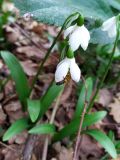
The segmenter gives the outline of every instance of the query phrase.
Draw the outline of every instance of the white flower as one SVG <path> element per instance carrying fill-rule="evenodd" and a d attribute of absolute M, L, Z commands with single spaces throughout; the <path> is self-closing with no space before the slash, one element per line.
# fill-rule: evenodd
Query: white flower
<path fill-rule="evenodd" d="M 76 23 L 74 26 L 71 26 L 65 30 L 64 34 L 64 38 L 67 38 L 68 35 L 69 39 L 69 44 L 72 50 L 74 51 L 78 49 L 81 44 L 81 47 L 85 50 L 87 49 L 90 38 L 90 34 L 86 27 L 84 25 L 80 26 L 79 27 Z"/>
<path fill-rule="evenodd" d="M 81 74 L 81 72 L 78 66 L 75 61 L 75 58 L 67 58 L 67 57 L 61 61 L 57 66 L 57 68 L 55 74 L 55 79 L 56 83 L 59 82 L 63 81 L 67 75 L 69 72 L 71 77 L 75 82 L 79 82 Z"/>
<path fill-rule="evenodd" d="M 115 37 L 117 33 L 116 22 L 116 17 L 115 16 L 111 18 L 110 18 L 103 23 L 102 25 L 102 29 L 103 31 L 107 31 L 109 37 L 111 38 Z"/>

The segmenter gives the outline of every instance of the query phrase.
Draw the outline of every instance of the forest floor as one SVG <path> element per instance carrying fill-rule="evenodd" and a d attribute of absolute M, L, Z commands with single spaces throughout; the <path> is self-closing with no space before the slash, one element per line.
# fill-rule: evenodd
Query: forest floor
<path fill-rule="evenodd" d="M 42 24 L 32 20 L 26 21 L 21 18 L 14 24 L 5 26 L 5 32 L 6 38 L 10 45 L 11 51 L 20 61 L 22 65 L 30 83 L 32 79 L 35 75 L 38 68 L 39 64 L 42 60 L 51 44 L 59 29 L 55 27 Z M 0 93 L 0 124 L 1 128 L 0 135 L 1 139 L 0 144 L 0 160 L 21 160 L 21 154 L 23 151 L 26 143 L 28 139 L 28 135 L 27 131 L 15 136 L 7 142 L 2 142 L 2 137 L 4 133 L 10 125 L 18 119 L 25 116 L 27 113 L 22 112 L 20 103 L 16 94 L 15 86 L 12 80 L 9 80 L 5 86 Z M 118 83 L 115 87 L 110 90 L 106 88 L 101 89 L 98 100 L 94 105 L 94 111 L 107 110 L 108 114 L 104 120 L 94 125 L 92 128 L 96 128 L 101 130 L 107 133 L 110 129 L 115 132 L 116 139 L 120 139 L 120 109 L 117 108 L 120 106 L 120 87 Z M 75 109 L 75 105 L 77 100 L 76 89 L 76 84 L 71 81 L 66 87 L 61 97 L 59 109 L 58 109 L 54 123 L 58 129 L 60 129 L 71 120 Z M 32 95 L 34 99 L 38 98 L 43 95 L 46 90 L 54 77 L 54 73 L 57 65 L 59 61 L 59 55 L 58 50 L 56 45 L 49 58 L 45 64 L 43 70 L 42 74 L 40 75 Z M 94 140 L 88 136 L 84 135 L 86 136 L 82 136 L 82 140 L 79 149 L 79 160 L 99 160 L 105 153 L 101 146 Z M 74 148 L 75 141 L 71 141 L 66 138 L 66 139 L 49 146 L 48 153 L 48 160 L 72 160 Z M 40 160 L 42 155 L 44 142 L 46 136 L 36 136 L 34 150 L 32 156 L 32 160 Z M 0 79 L 3 79 L 9 75 L 9 71 L 5 64 L 0 59 Z M 46 122 L 50 119 L 52 110 L 53 104 L 44 117 L 43 121 Z"/>

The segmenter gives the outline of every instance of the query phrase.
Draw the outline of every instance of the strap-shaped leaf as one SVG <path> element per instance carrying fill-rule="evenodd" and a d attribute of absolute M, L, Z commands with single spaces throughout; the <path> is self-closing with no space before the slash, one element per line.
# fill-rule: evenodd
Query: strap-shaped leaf
<path fill-rule="evenodd" d="M 40 101 L 41 100 L 32 100 L 28 99 L 27 101 L 28 107 L 28 111 L 32 122 L 35 122 L 37 119 L 40 113 L 41 106 Z"/>
<path fill-rule="evenodd" d="M 41 118 L 42 115 L 46 112 L 49 107 L 50 105 L 51 107 L 51 105 L 55 99 L 59 94 L 61 90 L 62 90 L 64 86 L 60 86 L 56 85 L 53 81 L 49 88 L 46 92 L 44 96 L 42 97 L 40 101 L 41 105 L 41 109 L 39 118 Z"/>
<path fill-rule="evenodd" d="M 52 124 L 42 124 L 40 125 L 39 125 L 35 127 L 30 130 L 29 129 L 29 133 L 34 134 L 51 134 L 55 133 L 55 126 Z"/>
<path fill-rule="evenodd" d="M 23 118 L 21 119 L 20 119 L 13 123 L 8 129 L 5 133 L 3 137 L 3 141 L 7 141 L 8 140 L 17 134 L 21 133 L 21 132 L 29 127 L 28 120 L 29 119 Z"/>
<path fill-rule="evenodd" d="M 90 77 L 88 78 L 87 78 L 85 82 L 87 84 L 85 84 L 83 83 L 80 93 L 77 104 L 75 112 L 74 117 L 75 118 L 79 117 L 82 113 L 84 107 L 85 99 L 88 103 L 90 100 L 90 98 L 92 94 L 93 84 L 92 78 Z M 86 88 L 85 86 L 86 85 Z"/>
<path fill-rule="evenodd" d="M 117 155 L 115 147 L 113 143 L 109 137 L 102 132 L 98 130 L 88 130 L 86 131 L 85 132 L 85 133 L 91 136 L 99 142 L 104 148 L 111 156 L 113 158 L 117 158 Z"/>
<path fill-rule="evenodd" d="M 29 88 L 26 76 L 23 70 L 23 69 L 20 64 L 18 60 L 14 55 L 7 51 L 2 51 L 0 52 L 2 57 L 9 69 L 11 73 L 11 75 L 13 79 L 15 82 L 16 88 L 19 98 L 22 103 L 24 103 L 28 96 Z"/>
<path fill-rule="evenodd" d="M 57 133 L 56 133 L 54 137 L 54 141 L 62 140 L 64 138 L 68 136 L 70 136 L 77 132 L 78 128 L 79 128 L 80 118 L 79 116 L 78 118 L 77 118 L 73 120 L 62 129 Z M 98 111 L 100 112 L 93 113 L 85 116 L 83 124 L 83 128 L 87 127 L 94 124 L 95 123 L 96 123 L 101 120 L 106 116 L 106 112 L 104 111 Z"/>

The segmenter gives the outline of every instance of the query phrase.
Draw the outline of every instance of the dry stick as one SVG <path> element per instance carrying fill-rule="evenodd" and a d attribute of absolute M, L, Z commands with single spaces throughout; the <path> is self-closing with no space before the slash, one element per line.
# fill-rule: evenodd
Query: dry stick
<path fill-rule="evenodd" d="M 53 110 L 50 121 L 50 124 L 53 124 L 57 110 L 59 106 L 60 102 L 60 100 L 63 90 L 62 90 L 59 95 L 56 101 L 56 103 Z M 44 145 L 42 157 L 42 160 L 46 160 L 47 159 L 47 155 L 49 142 L 49 136 L 47 136 L 45 140 Z"/>
<path fill-rule="evenodd" d="M 81 137 L 80 136 L 82 128 L 82 123 L 83 125 L 84 118 L 86 111 L 88 103 L 86 100 L 87 94 L 87 88 L 85 80 L 82 75 L 82 79 L 85 86 L 85 100 L 84 107 L 81 117 L 79 128 L 78 132 L 77 137 L 75 148 L 74 157 L 73 155 L 73 160 L 77 160 L 78 157 L 77 156 L 79 145 Z"/>
<path fill-rule="evenodd" d="M 32 150 L 33 152 L 34 145 L 36 141 L 37 136 L 35 135 L 29 135 L 26 143 L 25 146 L 23 153 L 23 158 L 21 159 L 26 160 L 30 160 L 32 155 Z"/>

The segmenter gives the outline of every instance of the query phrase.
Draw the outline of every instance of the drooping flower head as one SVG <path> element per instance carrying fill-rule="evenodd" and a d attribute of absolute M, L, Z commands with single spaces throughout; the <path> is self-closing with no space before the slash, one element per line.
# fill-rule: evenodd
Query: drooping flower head
<path fill-rule="evenodd" d="M 82 16 L 79 16 L 79 17 L 76 22 L 76 24 L 69 27 L 65 30 L 64 34 L 64 38 L 65 40 L 68 36 L 68 42 L 70 46 L 73 51 L 76 51 L 79 47 L 80 46 L 85 50 L 87 49 L 90 38 L 90 34 L 86 27 L 84 25 L 84 20 Z"/>
<path fill-rule="evenodd" d="M 103 31 L 107 31 L 109 37 L 112 38 L 116 37 L 117 31 L 117 19 L 115 15 L 114 17 L 110 18 L 103 23 L 101 28 Z"/>
<path fill-rule="evenodd" d="M 74 57 L 68 58 L 69 57 L 65 57 L 57 66 L 55 74 L 55 80 L 56 84 L 60 84 L 60 82 L 63 82 L 63 84 L 66 78 L 67 77 L 68 77 L 75 81 L 75 82 L 79 82 L 81 76 L 81 72 L 76 62 Z"/>

